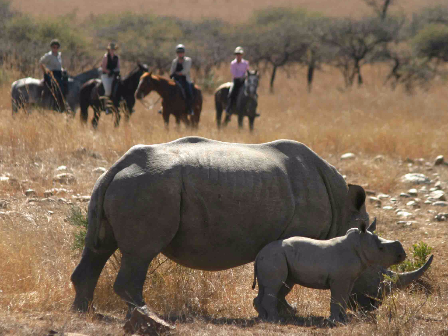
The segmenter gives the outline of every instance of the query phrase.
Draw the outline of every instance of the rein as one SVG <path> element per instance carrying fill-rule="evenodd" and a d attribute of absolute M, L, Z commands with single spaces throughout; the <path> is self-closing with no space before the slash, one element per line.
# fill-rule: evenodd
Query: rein
<path fill-rule="evenodd" d="M 136 99 L 148 110 L 152 110 L 157 103 L 159 102 L 162 97 L 160 95 L 156 102 L 149 106 L 148 106 L 144 100 L 145 99 Z"/>

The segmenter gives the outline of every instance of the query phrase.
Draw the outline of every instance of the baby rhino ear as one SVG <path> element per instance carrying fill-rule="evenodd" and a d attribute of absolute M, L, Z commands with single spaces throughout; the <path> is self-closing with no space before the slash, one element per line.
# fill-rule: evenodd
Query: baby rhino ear
<path fill-rule="evenodd" d="M 365 221 L 361 221 L 363 222 L 361 223 L 359 229 L 362 233 L 366 233 L 367 227 L 367 225 Z"/>
<path fill-rule="evenodd" d="M 376 217 L 375 217 L 373 222 L 370 225 L 367 230 L 371 232 L 371 233 L 375 233 L 374 232 L 376 229 Z"/>

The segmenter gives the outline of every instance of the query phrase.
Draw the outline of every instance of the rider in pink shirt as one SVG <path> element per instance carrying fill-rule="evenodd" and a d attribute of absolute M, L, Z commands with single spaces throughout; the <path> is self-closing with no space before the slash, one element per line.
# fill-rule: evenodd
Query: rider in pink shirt
<path fill-rule="evenodd" d="M 233 86 L 229 93 L 229 97 L 228 98 L 229 102 L 226 109 L 226 113 L 230 114 L 233 106 L 238 95 L 239 89 L 243 86 L 246 74 L 249 68 L 249 62 L 243 58 L 244 51 L 242 47 L 237 47 L 234 52 L 236 58 L 231 62 L 230 68 L 233 78 Z"/>

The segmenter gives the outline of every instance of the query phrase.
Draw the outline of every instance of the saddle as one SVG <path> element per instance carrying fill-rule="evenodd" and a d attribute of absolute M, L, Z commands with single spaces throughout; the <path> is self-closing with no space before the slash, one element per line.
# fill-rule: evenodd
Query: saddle
<path fill-rule="evenodd" d="M 176 85 L 180 91 L 183 99 L 186 100 L 187 96 L 184 88 L 180 82 L 174 79 L 173 80 L 175 81 Z M 194 100 L 196 93 L 196 91 L 194 83 L 193 82 L 191 83 L 186 83 L 190 85 L 191 85 L 192 96 L 192 100 Z"/>

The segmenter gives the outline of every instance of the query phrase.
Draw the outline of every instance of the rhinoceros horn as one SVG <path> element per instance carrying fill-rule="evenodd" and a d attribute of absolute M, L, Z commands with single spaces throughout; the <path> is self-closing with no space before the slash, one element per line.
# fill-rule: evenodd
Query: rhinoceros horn
<path fill-rule="evenodd" d="M 397 272 L 390 271 L 393 275 L 397 277 L 398 279 L 395 285 L 396 288 L 402 289 L 408 286 L 412 281 L 416 280 L 423 275 L 424 272 L 429 268 L 431 264 L 433 259 L 433 255 L 431 255 L 427 262 L 420 268 L 416 270 L 411 272 L 401 273 L 395 273 Z"/>

